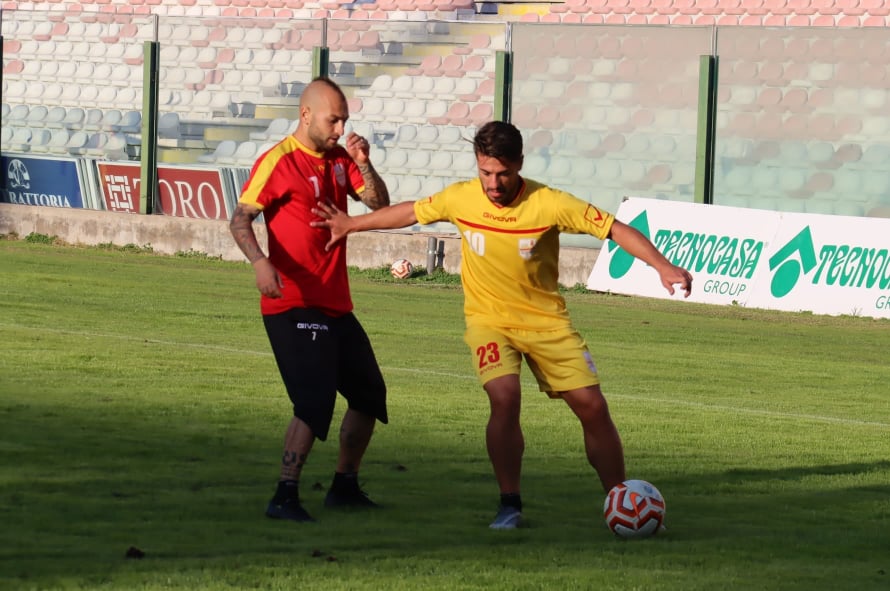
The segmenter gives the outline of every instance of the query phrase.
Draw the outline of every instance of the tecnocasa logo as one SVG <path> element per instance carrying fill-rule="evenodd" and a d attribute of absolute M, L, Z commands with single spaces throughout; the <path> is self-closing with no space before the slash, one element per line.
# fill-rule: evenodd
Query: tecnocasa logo
<path fill-rule="evenodd" d="M 656 247 L 671 263 L 685 268 L 694 273 L 706 273 L 712 275 L 731 278 L 750 279 L 754 273 L 764 248 L 764 243 L 754 238 L 674 229 L 660 229 L 652 236 L 646 211 L 644 210 L 628 224 L 650 239 Z M 612 278 L 620 278 L 628 272 L 635 258 L 620 247 L 610 260 L 609 271 Z M 609 251 L 619 247 L 613 242 L 609 242 Z"/>
<path fill-rule="evenodd" d="M 773 274 L 770 286 L 772 295 L 777 298 L 787 296 L 802 278 L 812 273 L 811 283 L 849 288 L 861 288 L 886 290 L 890 285 L 890 259 L 887 248 L 877 248 L 846 244 L 823 244 L 817 253 L 810 226 L 805 226 L 801 231 L 773 254 L 769 260 L 769 267 Z"/>

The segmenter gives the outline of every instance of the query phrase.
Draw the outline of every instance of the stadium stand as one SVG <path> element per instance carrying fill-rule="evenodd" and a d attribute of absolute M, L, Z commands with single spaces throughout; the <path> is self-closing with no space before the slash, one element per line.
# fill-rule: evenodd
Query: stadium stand
<path fill-rule="evenodd" d="M 715 179 L 716 194 L 736 203 L 824 211 L 858 216 L 888 204 L 885 158 L 890 141 L 886 112 L 888 83 L 886 30 L 890 9 L 877 1 L 797 2 L 725 0 L 669 2 L 658 0 L 568 0 L 564 2 L 472 2 L 465 0 L 382 0 L 364 4 L 279 0 L 177 0 L 100 2 L 81 0 L 3 1 L 3 150 L 14 144 L 35 151 L 67 148 L 85 156 L 129 158 L 138 151 L 142 101 L 142 43 L 157 36 L 161 43 L 160 136 L 169 159 L 211 158 L 228 141 L 222 164 L 239 165 L 262 150 L 259 145 L 292 128 L 297 96 L 312 74 L 312 48 L 327 40 L 332 77 L 345 88 L 353 115 L 350 123 L 386 152 L 385 164 L 401 196 L 435 187 L 449 165 L 465 175 L 473 170 L 469 143 L 461 140 L 494 115 L 494 54 L 507 47 L 506 22 L 514 23 L 509 42 L 514 54 L 512 120 L 522 127 L 527 140 L 526 172 L 613 207 L 628 193 L 691 200 L 694 173 L 699 55 L 720 54 Z M 399 151 L 410 150 L 419 184 L 407 179 Z M 708 26 L 635 28 L 630 24 L 718 25 L 716 37 Z M 208 135 L 208 130 L 231 126 L 230 136 Z"/>

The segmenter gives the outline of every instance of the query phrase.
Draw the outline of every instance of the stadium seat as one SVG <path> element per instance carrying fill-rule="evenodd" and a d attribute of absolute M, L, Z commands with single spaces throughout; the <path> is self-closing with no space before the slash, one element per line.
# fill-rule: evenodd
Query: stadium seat
<path fill-rule="evenodd" d="M 26 152 L 30 150 L 30 145 L 32 140 L 33 134 L 32 130 L 27 127 L 18 127 L 13 129 L 13 133 L 7 144 L 10 150 L 17 152 Z"/>
<path fill-rule="evenodd" d="M 438 135 L 439 127 L 434 125 L 426 124 L 417 128 L 414 140 L 414 145 L 425 150 L 436 150 L 438 147 Z"/>
<path fill-rule="evenodd" d="M 426 113 L 426 101 L 419 98 L 406 98 L 404 102 L 404 108 L 402 114 L 402 121 L 417 124 L 422 124 L 427 122 Z"/>
<path fill-rule="evenodd" d="M 405 102 L 402 98 L 396 97 L 392 97 L 383 101 L 382 115 L 385 121 L 398 124 L 398 123 L 402 122 L 402 113 L 404 112 Z"/>
<path fill-rule="evenodd" d="M 475 154 L 470 150 L 456 152 L 453 156 L 453 170 L 455 175 L 462 177 L 470 177 L 475 176 L 477 165 Z"/>
<path fill-rule="evenodd" d="M 14 136 L 15 132 L 14 128 L 7 126 L 3 126 L 0 130 L 0 147 L 3 151 L 7 151 L 10 149 L 13 136 Z"/>
<path fill-rule="evenodd" d="M 429 173 L 430 152 L 424 150 L 416 149 L 408 152 L 408 158 L 404 168 L 411 174 L 421 176 Z"/>
<path fill-rule="evenodd" d="M 389 90 L 392 94 L 392 96 L 399 98 L 409 98 L 414 96 L 413 89 L 413 83 L 412 76 L 404 75 L 400 75 L 393 79 L 392 79 Z"/>
<path fill-rule="evenodd" d="M 226 139 L 219 142 L 215 149 L 211 152 L 200 155 L 197 159 L 198 162 L 206 164 L 214 164 L 218 163 L 231 162 L 237 147 L 237 143 L 233 140 Z"/>
<path fill-rule="evenodd" d="M 412 76 L 411 98 L 426 99 L 432 99 L 436 97 L 435 90 L 435 81 L 443 78 L 434 78 L 420 75 Z"/>
<path fill-rule="evenodd" d="M 440 150 L 457 151 L 463 150 L 469 145 L 468 142 L 464 142 L 461 133 L 461 128 L 454 126 L 437 126 L 437 142 Z"/>
<path fill-rule="evenodd" d="M 70 134 L 68 138 L 68 142 L 65 146 L 70 155 L 75 156 L 82 154 L 86 148 L 90 140 L 90 136 L 86 131 L 78 130 Z"/>
<path fill-rule="evenodd" d="M 429 162 L 429 171 L 433 174 L 437 174 L 450 175 L 453 163 L 451 152 L 441 150 L 432 153 Z"/>
<path fill-rule="evenodd" d="M 460 102 L 454 102 L 449 108 L 445 118 L 447 122 L 452 125 L 464 126 L 472 124 L 470 117 L 470 107 L 466 103 Z"/>
<path fill-rule="evenodd" d="M 384 169 L 396 174 L 402 173 L 408 161 L 409 156 L 409 152 L 398 147 L 394 147 L 386 152 L 386 156 L 384 161 L 379 165 Z"/>
<path fill-rule="evenodd" d="M 418 195 L 418 198 L 432 195 L 441 191 L 449 183 L 442 177 L 431 176 L 425 178 L 422 182 Z"/>
<path fill-rule="evenodd" d="M 240 142 L 232 156 L 232 163 L 239 166 L 248 167 L 252 167 L 258 155 L 258 144 L 253 141 Z"/>
<path fill-rule="evenodd" d="M 286 118 L 276 118 L 271 121 L 266 129 L 260 132 L 251 132 L 249 135 L 250 139 L 259 142 L 274 140 L 278 140 L 291 133 L 296 126 L 297 120 L 292 121 Z"/>
<path fill-rule="evenodd" d="M 6 124 L 10 126 L 25 126 L 30 109 L 30 107 L 26 104 L 18 104 L 13 106 L 12 106 L 6 116 Z M 7 97 L 3 98 L 7 100 Z"/>
<path fill-rule="evenodd" d="M 70 134 L 68 130 L 63 128 L 52 129 L 52 134 L 48 142 L 42 147 L 40 151 L 52 154 L 67 155 L 67 145 L 70 138 Z"/>
<path fill-rule="evenodd" d="M 134 134 L 141 133 L 142 115 L 141 111 L 129 110 L 122 113 L 120 120 L 116 123 L 110 123 L 109 128 L 113 131 Z"/>
<path fill-rule="evenodd" d="M 43 127 L 48 113 L 47 107 L 41 104 L 37 104 L 32 106 L 25 120 L 24 125 L 33 129 L 34 128 Z"/>
<path fill-rule="evenodd" d="M 446 116 L 449 108 L 449 103 L 444 100 L 431 100 L 426 102 L 426 106 L 425 115 L 429 123 L 437 125 L 447 125 L 449 122 Z"/>
<path fill-rule="evenodd" d="M 398 147 L 404 149 L 414 148 L 416 145 L 417 129 L 419 128 L 415 125 L 410 123 L 402 123 L 396 130 L 391 139 L 387 140 L 384 140 L 384 146 L 389 148 L 394 147 Z"/>
<path fill-rule="evenodd" d="M 480 103 L 473 106 L 470 111 L 468 117 L 472 125 L 479 126 L 492 120 L 493 114 L 493 106 L 488 103 Z"/>

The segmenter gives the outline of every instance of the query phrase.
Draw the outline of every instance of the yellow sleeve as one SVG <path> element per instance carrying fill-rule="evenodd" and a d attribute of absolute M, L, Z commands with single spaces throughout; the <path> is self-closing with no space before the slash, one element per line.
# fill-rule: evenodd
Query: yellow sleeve
<path fill-rule="evenodd" d="M 601 240 L 607 237 L 615 219 L 614 215 L 572 195 L 558 190 L 552 190 L 553 196 L 548 198 L 555 205 L 559 231 L 567 233 L 583 233 L 591 235 Z"/>
<path fill-rule="evenodd" d="M 465 182 L 460 182 L 454 184 L 435 194 L 417 201 L 413 204 L 418 223 L 425 225 L 442 221 L 452 221 L 449 203 L 452 196 L 458 193 Z"/>

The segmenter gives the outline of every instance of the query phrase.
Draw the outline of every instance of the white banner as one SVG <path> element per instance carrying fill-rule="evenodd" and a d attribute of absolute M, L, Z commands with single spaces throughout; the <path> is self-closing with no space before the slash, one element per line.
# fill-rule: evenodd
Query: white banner
<path fill-rule="evenodd" d="M 694 275 L 694 289 L 688 301 L 729 305 L 739 305 L 790 311 L 808 311 L 821 314 L 847 314 L 890 319 L 890 219 L 866 218 L 778 212 L 637 198 L 628 198 L 619 207 L 617 218 L 645 234 L 671 262 L 687 269 Z M 670 297 L 651 268 L 631 256 L 613 242 L 606 240 L 588 280 L 588 289 L 661 298 Z"/>

